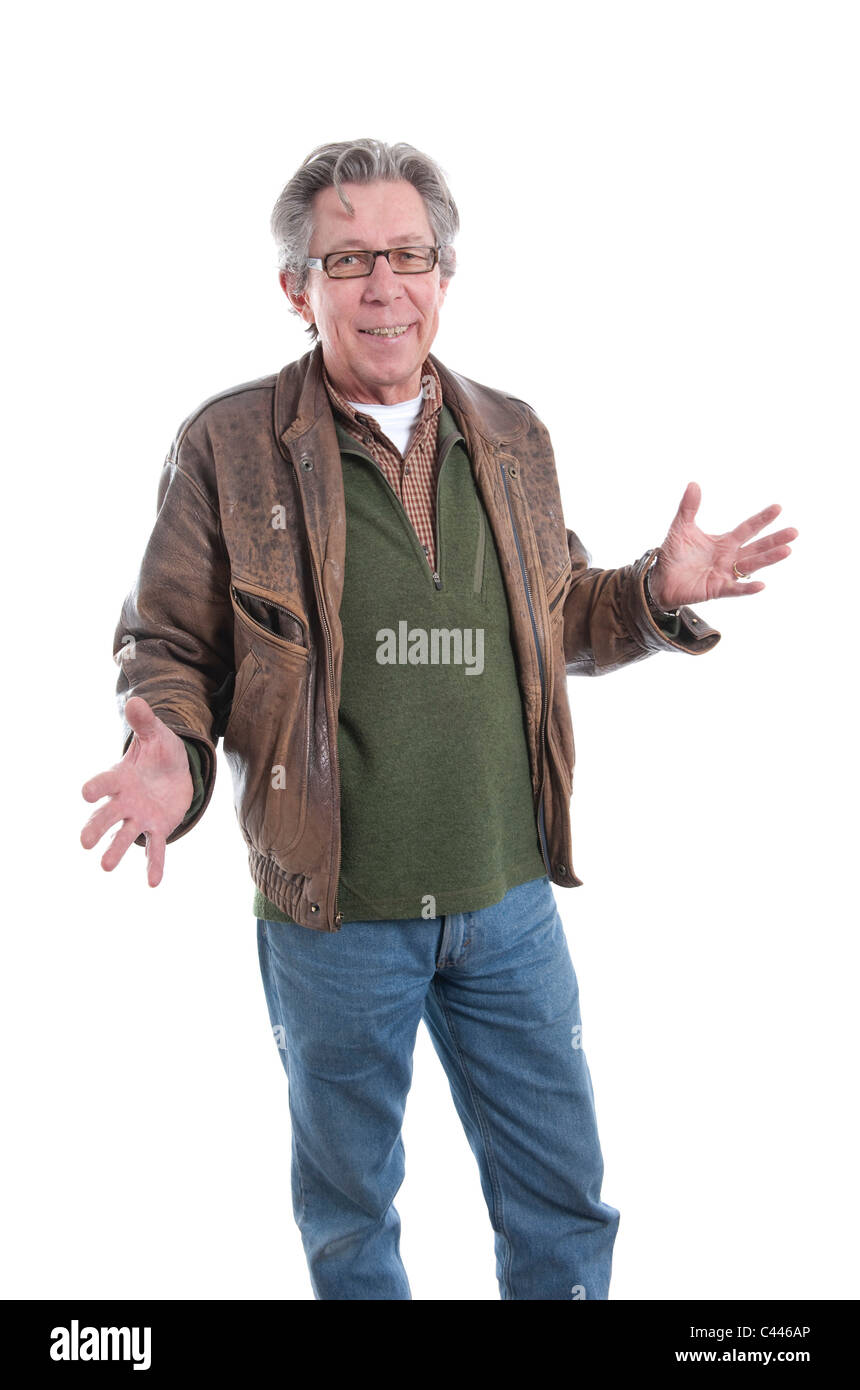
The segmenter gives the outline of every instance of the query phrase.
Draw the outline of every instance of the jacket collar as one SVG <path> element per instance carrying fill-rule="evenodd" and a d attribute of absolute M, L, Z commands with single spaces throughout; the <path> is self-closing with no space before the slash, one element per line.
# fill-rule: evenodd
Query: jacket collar
<path fill-rule="evenodd" d="M 490 445 L 497 447 L 518 439 L 528 429 L 528 419 L 519 402 L 504 393 L 481 385 L 447 368 L 431 353 L 430 358 L 442 383 L 444 401 L 450 408 L 468 443 L 478 434 Z M 282 368 L 276 379 L 274 407 L 275 434 L 285 446 L 302 437 L 326 416 L 333 422 L 331 406 L 322 376 L 322 346 L 319 342 L 300 358 Z"/>

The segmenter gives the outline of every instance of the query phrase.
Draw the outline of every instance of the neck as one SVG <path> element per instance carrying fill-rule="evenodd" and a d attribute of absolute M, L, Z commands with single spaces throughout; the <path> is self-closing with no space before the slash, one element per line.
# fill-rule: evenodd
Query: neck
<path fill-rule="evenodd" d="M 340 375 L 336 369 L 332 370 L 324 358 L 324 364 L 328 378 L 337 391 L 349 401 L 366 404 L 391 405 L 413 400 L 421 394 L 421 367 L 417 369 L 406 381 L 391 384 L 362 382 L 353 377 Z"/>

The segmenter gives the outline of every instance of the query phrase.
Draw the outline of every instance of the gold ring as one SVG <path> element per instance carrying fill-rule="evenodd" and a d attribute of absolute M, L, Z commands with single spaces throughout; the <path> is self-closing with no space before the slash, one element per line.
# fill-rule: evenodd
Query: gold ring
<path fill-rule="evenodd" d="M 750 574 L 743 574 L 739 572 L 737 566 L 736 562 L 733 562 L 733 571 L 738 580 L 744 580 L 750 578 Z"/>

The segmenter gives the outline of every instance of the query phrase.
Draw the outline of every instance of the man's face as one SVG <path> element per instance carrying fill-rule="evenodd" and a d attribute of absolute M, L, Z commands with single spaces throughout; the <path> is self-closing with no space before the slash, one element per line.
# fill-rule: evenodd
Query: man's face
<path fill-rule="evenodd" d="M 295 296 L 283 271 L 280 277 L 282 288 L 307 324 L 314 323 L 320 335 L 325 366 L 335 386 L 350 400 L 368 403 L 392 404 L 416 398 L 421 392 L 421 368 L 437 332 L 439 311 L 449 282 L 441 280 L 439 263 L 430 272 L 411 275 L 395 275 L 385 258 L 377 256 L 372 275 L 341 280 L 329 278 L 324 271 L 311 268 L 305 293 Z M 355 214 L 351 217 L 331 186 L 320 191 L 314 198 L 314 228 L 308 254 L 318 258 L 336 250 L 387 249 L 400 246 L 435 244 L 423 199 L 411 183 L 400 180 L 343 185 Z M 405 327 L 407 331 L 396 337 L 374 336 L 367 329 Z"/>

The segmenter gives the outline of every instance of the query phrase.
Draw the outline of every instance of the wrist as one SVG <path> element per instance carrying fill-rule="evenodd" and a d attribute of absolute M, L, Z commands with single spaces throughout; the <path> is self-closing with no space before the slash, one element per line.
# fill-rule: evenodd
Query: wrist
<path fill-rule="evenodd" d="M 672 617 L 678 617 L 681 608 L 668 609 L 653 595 L 651 584 L 652 577 L 659 563 L 659 558 L 646 572 L 644 578 L 644 589 L 648 604 L 652 611 Z"/>

